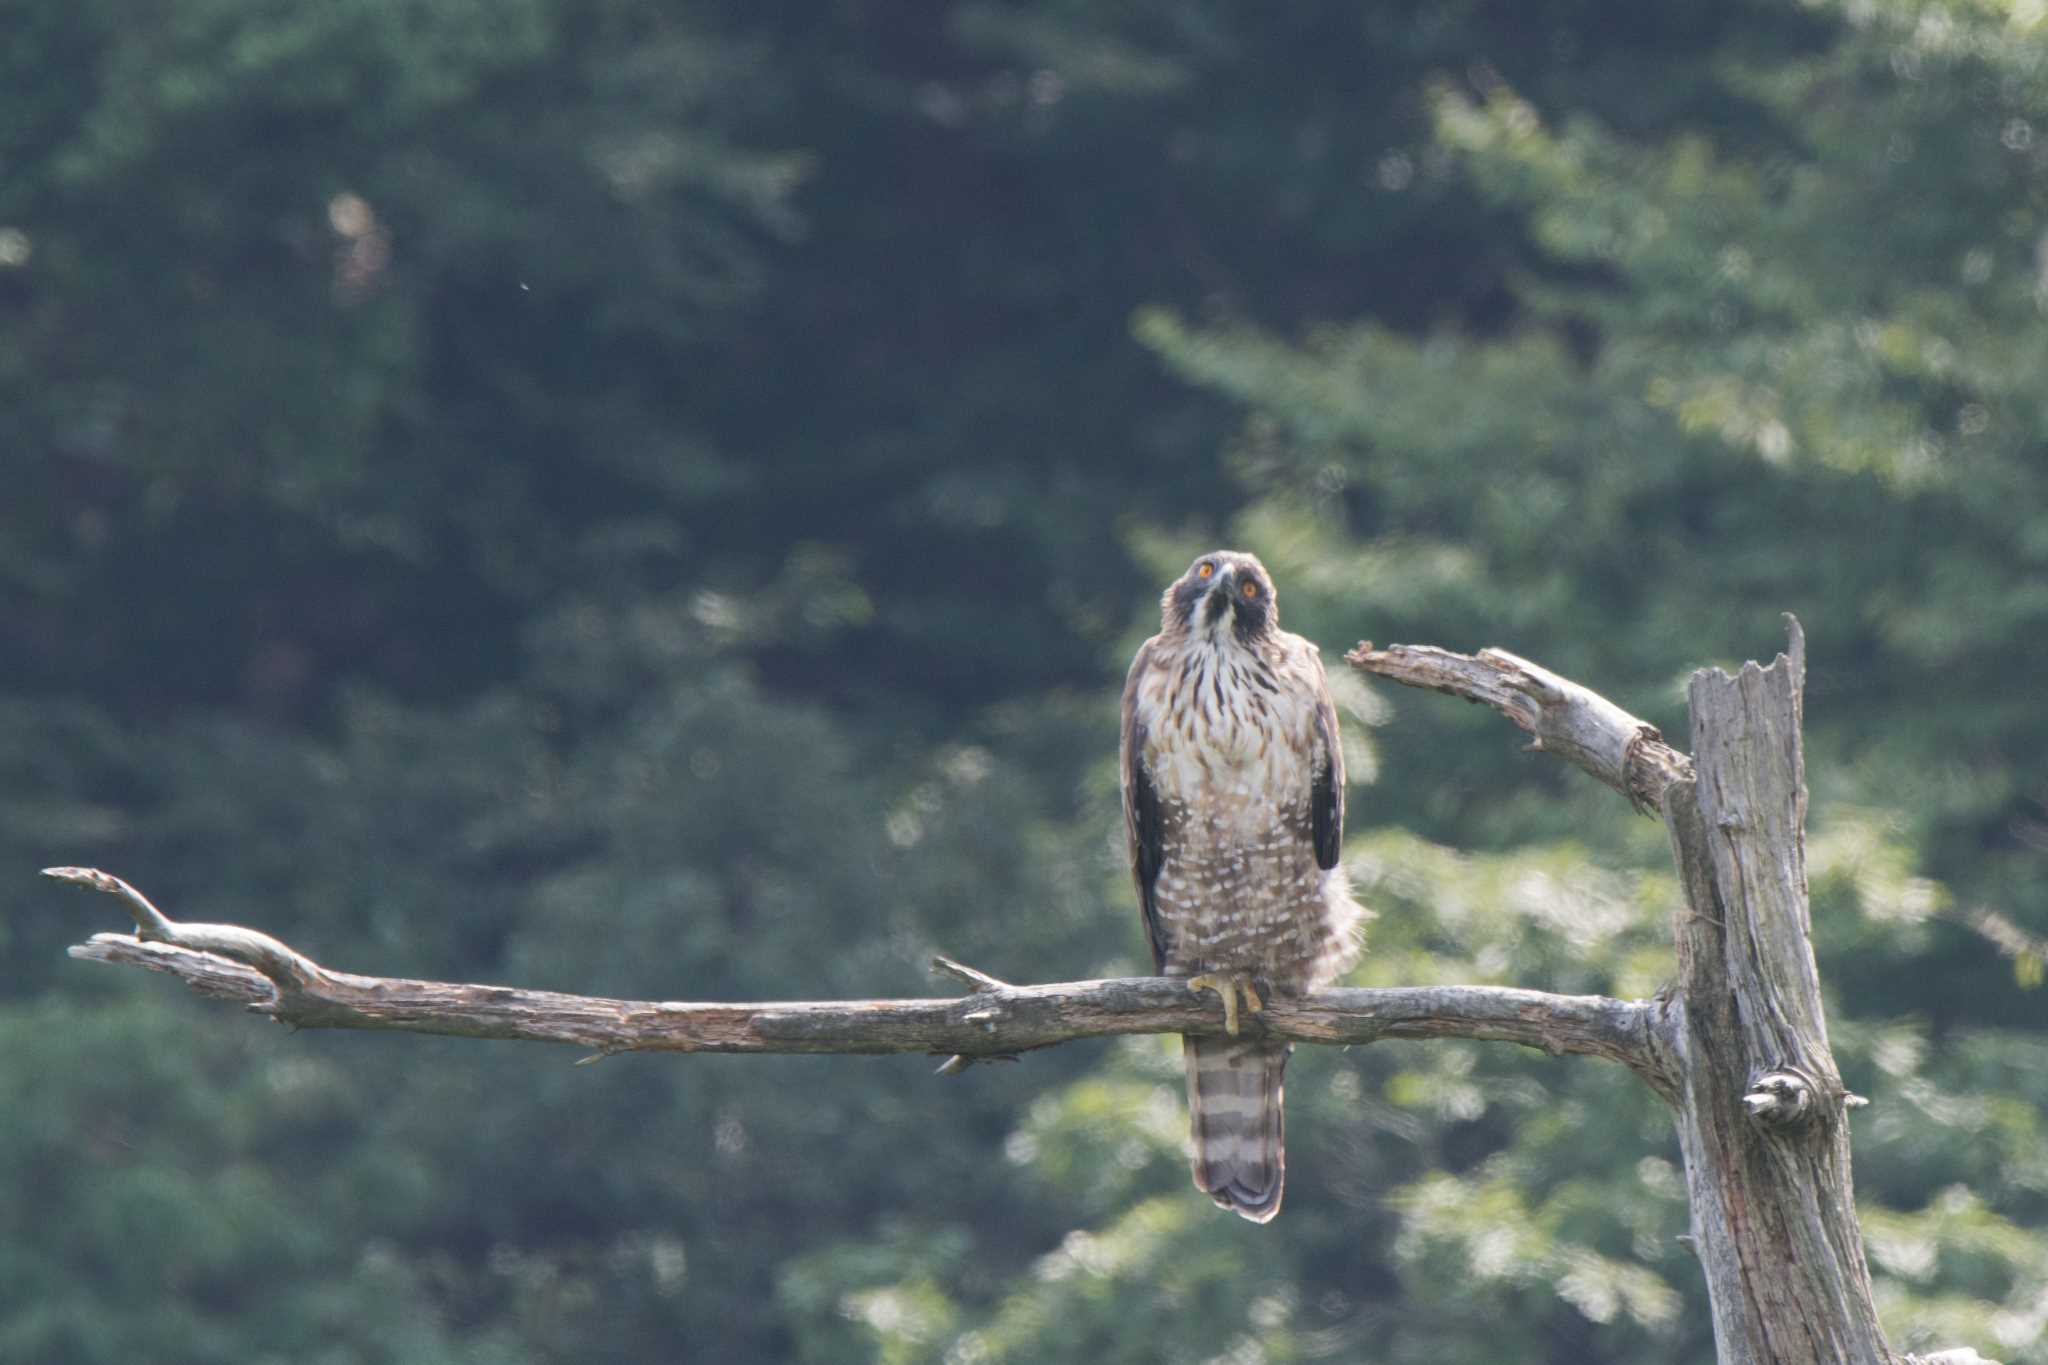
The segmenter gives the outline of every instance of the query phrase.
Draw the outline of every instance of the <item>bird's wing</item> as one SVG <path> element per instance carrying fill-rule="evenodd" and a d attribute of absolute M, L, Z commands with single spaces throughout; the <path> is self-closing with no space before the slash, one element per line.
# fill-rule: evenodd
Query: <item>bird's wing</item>
<path fill-rule="evenodd" d="M 1340 859 L 1344 824 L 1345 776 L 1337 713 L 1318 650 L 1304 641 L 1304 651 L 1315 694 L 1315 727 L 1311 800 L 1313 838 L 1318 866 L 1327 870 L 1335 867 Z"/>
<path fill-rule="evenodd" d="M 1122 697 L 1121 742 L 1121 784 L 1129 857 L 1156 969 L 1164 970 L 1165 942 L 1157 911 L 1154 889 L 1163 859 L 1163 824 L 1158 794 L 1144 766 L 1145 728 L 1138 715 L 1138 695 L 1142 680 L 1150 668 L 1154 641 L 1148 640 L 1135 655 Z"/>

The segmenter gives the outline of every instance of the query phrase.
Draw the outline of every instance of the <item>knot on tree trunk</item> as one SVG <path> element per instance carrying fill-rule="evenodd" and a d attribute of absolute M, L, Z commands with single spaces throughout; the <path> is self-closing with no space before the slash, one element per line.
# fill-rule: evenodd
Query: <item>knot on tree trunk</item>
<path fill-rule="evenodd" d="M 1804 1128 L 1822 1113 L 1822 1101 L 1828 1097 L 1827 1089 L 1811 1074 L 1795 1066 L 1783 1065 L 1754 1075 L 1742 1100 L 1745 1112 L 1751 1121 L 1765 1128 L 1788 1130 Z M 1861 1107 L 1869 1102 L 1863 1097 L 1837 1087 L 1833 1098 L 1842 1109 Z"/>
<path fill-rule="evenodd" d="M 1764 1072 L 1752 1078 L 1749 1088 L 1742 1100 L 1746 1114 L 1752 1121 L 1767 1128 L 1788 1129 L 1803 1127 L 1815 1118 L 1817 1083 L 1804 1071 L 1788 1067 Z"/>

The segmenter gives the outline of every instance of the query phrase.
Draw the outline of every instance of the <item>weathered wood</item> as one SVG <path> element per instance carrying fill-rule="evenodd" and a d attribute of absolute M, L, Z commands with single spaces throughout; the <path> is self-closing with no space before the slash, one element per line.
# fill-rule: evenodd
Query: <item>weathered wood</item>
<path fill-rule="evenodd" d="M 237 926 L 173 921 L 121 879 L 92 869 L 59 868 L 48 875 L 120 897 L 137 923 L 137 935 L 101 933 L 69 951 L 79 959 L 145 967 L 177 975 L 200 994 L 236 1001 L 294 1027 L 383 1030 L 572 1044 L 602 1054 L 636 1051 L 776 1053 L 930 1053 L 989 1059 L 1087 1037 L 1145 1033 L 1220 1034 L 1224 1016 L 1215 996 L 1168 978 L 1127 978 L 1017 987 L 941 958 L 934 967 L 970 983 L 974 992 L 959 998 L 735 1003 L 631 1001 L 498 986 L 362 976 L 327 969 L 271 937 Z M 1591 1055 L 1622 1062 L 1663 1088 L 1674 1085 L 1649 1037 L 1650 1003 L 1492 987 L 1439 986 L 1383 989 L 1325 989 L 1300 998 L 1274 997 L 1249 1026 L 1295 1041 L 1352 1045 L 1391 1039 L 1458 1037 L 1516 1043 L 1551 1053 Z"/>
<path fill-rule="evenodd" d="M 1803 846 L 1806 797 L 1800 740 L 1805 641 L 1789 617 L 1790 647 L 1769 669 L 1750 663 L 1732 678 L 1718 669 L 1695 673 L 1690 689 L 1693 757 L 1672 750 L 1655 728 L 1586 689 L 1502 650 L 1463 655 L 1429 647 L 1360 645 L 1346 660 L 1364 672 L 1491 706 L 1534 737 L 1531 748 L 1558 754 L 1666 821 L 1686 905 L 1675 926 L 1679 987 L 1654 1008 L 1653 1043 L 1664 1063 L 1637 1073 L 1680 1077 L 1677 1091 L 1660 1090 L 1673 1105 L 1687 1172 L 1695 1247 L 1706 1273 L 1721 1365 L 1893 1362 L 1876 1317 L 1851 1191 L 1847 1111 L 1864 1101 L 1845 1091 L 1829 1049 L 1810 935 Z M 1965 1347 L 1905 1361 L 1990 1363 Z"/>
<path fill-rule="evenodd" d="M 1346 661 L 1363 673 L 1491 706 L 1533 737 L 1529 748 L 1558 755 L 1628 798 L 1640 813 L 1657 814 L 1664 787 L 1691 774 L 1691 760 L 1668 745 L 1657 727 L 1626 712 L 1599 694 L 1504 650 L 1490 648 L 1469 656 L 1430 646 L 1393 645 L 1379 650 L 1366 640 L 1346 655 Z"/>
<path fill-rule="evenodd" d="M 1766 669 L 1749 662 L 1733 677 L 1715 668 L 1694 674 L 1690 694 L 1696 779 L 1670 784 L 1662 802 L 1688 904 L 1676 929 L 1681 987 L 1667 1017 L 1684 1084 L 1675 1114 L 1688 1182 L 1693 1234 L 1709 1289 L 1720 1361 L 1727 1365 L 1818 1365 L 1893 1361 L 1876 1315 L 1851 1192 L 1847 1112 L 1851 1105 L 1829 1049 L 1810 934 L 1803 838 L 1806 801 L 1800 733 L 1804 665 L 1802 633 L 1792 621 L 1790 649 Z"/>

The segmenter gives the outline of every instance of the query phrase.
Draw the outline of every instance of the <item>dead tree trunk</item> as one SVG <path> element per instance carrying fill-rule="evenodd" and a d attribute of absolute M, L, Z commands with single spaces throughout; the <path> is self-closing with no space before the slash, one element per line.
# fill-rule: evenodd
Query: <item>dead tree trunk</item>
<path fill-rule="evenodd" d="M 1804 841 L 1806 805 L 1801 734 L 1804 672 L 1804 632 L 1789 616 L 1789 649 L 1767 668 L 1749 662 L 1734 676 L 1713 668 L 1694 673 L 1689 689 L 1692 759 L 1670 749 L 1655 728 L 1557 676 L 1499 650 L 1466 657 L 1429 649 L 1361 647 L 1348 658 L 1361 671 L 1491 704 L 1535 736 L 1532 748 L 1557 753 L 1664 818 L 1686 899 L 1674 928 L 1679 970 L 1677 987 L 1656 1012 L 1651 1031 L 1671 1087 L 1657 1086 L 1673 1109 L 1687 1176 L 1693 1243 L 1708 1282 L 1719 1365 L 1833 1365 L 1896 1362 L 1879 1324 L 1853 1200 L 1848 1113 L 1863 1100 L 1845 1091 L 1829 1046 L 1810 932 Z M 1924 1359 L 1961 1365 L 1983 1359 L 1964 1348 Z"/>
<path fill-rule="evenodd" d="M 1690 690 L 1693 757 L 1675 751 L 1654 728 L 1586 689 L 1501 650 L 1466 656 L 1426 647 L 1359 648 L 1346 657 L 1360 671 L 1491 705 L 1533 736 L 1532 748 L 1564 757 L 1665 821 L 1686 900 L 1675 927 L 1677 987 L 1657 1001 L 1624 1001 L 1497 988 L 1331 989 L 1275 1004 L 1261 1019 L 1273 1035 L 1308 1042 L 1368 1043 L 1384 1037 L 1490 1039 L 1620 1061 L 1672 1106 L 1687 1175 L 1694 1245 L 1706 1275 L 1720 1365 L 1914 1365 L 1888 1348 L 1877 1318 L 1851 1191 L 1848 1111 L 1863 1101 L 1845 1091 L 1829 1047 L 1810 933 L 1804 854 L 1805 793 L 1801 739 L 1804 636 L 1790 621 L 1790 649 L 1770 666 L 1696 672 Z M 173 922 L 120 879 L 89 869 L 54 868 L 50 875 L 122 897 L 136 925 L 135 936 L 100 934 L 73 955 L 173 972 L 194 988 L 299 1027 L 382 1029 L 574 1043 L 602 1054 L 631 1050 L 954 1054 L 942 1071 L 1076 1038 L 1140 1032 L 1216 1033 L 1223 1025 L 1215 998 L 1191 996 L 1183 983 L 1154 978 L 1017 987 L 940 959 L 974 993 L 958 999 L 730 1004 L 618 1001 L 509 988 L 364 977 L 326 969 L 269 936 L 237 926 Z M 1966 1348 L 1919 1359 L 1918 1365 L 1993 1365 Z"/>
<path fill-rule="evenodd" d="M 1829 1046 L 1810 934 L 1804 843 L 1806 798 L 1800 732 L 1804 664 L 1801 631 L 1792 624 L 1790 651 L 1767 669 L 1750 662 L 1734 678 L 1717 669 L 1694 674 L 1689 694 L 1696 777 L 1667 786 L 1661 803 L 1688 905 L 1675 926 L 1680 984 L 1659 1031 L 1676 1055 L 1684 1084 L 1675 1104 L 1697 1250 L 1706 1273 L 1720 1358 L 1725 1362 L 1877 1362 L 1892 1359 L 1878 1322 L 1852 1197 L 1848 1111 L 1858 1100 L 1845 1092 Z"/>

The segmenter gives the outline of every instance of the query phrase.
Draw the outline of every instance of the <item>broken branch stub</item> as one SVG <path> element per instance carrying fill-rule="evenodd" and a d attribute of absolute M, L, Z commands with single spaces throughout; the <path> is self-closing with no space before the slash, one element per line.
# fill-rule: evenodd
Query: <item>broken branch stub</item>
<path fill-rule="evenodd" d="M 1430 646 L 1392 645 L 1379 650 L 1366 640 L 1344 657 L 1359 672 L 1490 706 L 1533 737 L 1530 747 L 1563 758 L 1628 798 L 1639 813 L 1657 814 L 1665 787 L 1691 774 L 1691 760 L 1667 744 L 1657 727 L 1629 713 L 1597 693 L 1507 651 L 1489 648 L 1470 656 Z"/>

